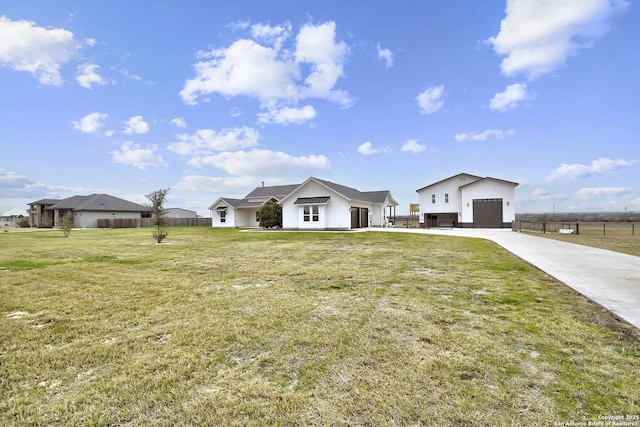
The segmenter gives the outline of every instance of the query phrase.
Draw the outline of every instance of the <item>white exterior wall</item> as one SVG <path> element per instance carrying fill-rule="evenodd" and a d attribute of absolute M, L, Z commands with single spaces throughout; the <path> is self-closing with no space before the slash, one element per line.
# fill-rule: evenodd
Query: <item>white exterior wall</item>
<path fill-rule="evenodd" d="M 350 214 L 348 201 L 341 196 L 329 189 L 313 181 L 309 181 L 306 185 L 298 189 L 288 197 L 283 204 L 283 228 L 287 229 L 312 229 L 339 228 L 346 229 L 350 228 Z M 329 202 L 323 205 L 319 205 L 319 221 L 315 222 L 311 221 L 307 222 L 303 222 L 303 205 L 293 205 L 298 198 L 315 197 L 325 197 L 330 196 Z"/>
<path fill-rule="evenodd" d="M 503 222 L 506 223 L 515 220 L 515 187 L 511 184 L 494 180 L 485 179 L 481 182 L 465 187 L 461 188 L 462 210 L 462 223 L 473 223 L 473 199 L 494 199 L 501 198 L 503 201 L 502 205 L 503 211 Z"/>
<path fill-rule="evenodd" d="M 379 227 L 384 226 L 385 206 L 390 203 L 387 198 L 382 206 L 374 204 L 373 203 L 369 209 L 370 218 L 371 218 L 370 226 L 375 227 Z"/>
<path fill-rule="evenodd" d="M 261 206 L 254 208 L 238 208 L 236 211 L 236 227 L 259 227 L 259 221 L 256 221 L 256 212 L 259 212 Z"/>
<path fill-rule="evenodd" d="M 73 217 L 74 221 L 74 227 L 81 228 L 97 228 L 98 219 L 110 219 L 133 218 L 141 218 L 141 212 L 114 212 L 92 211 L 83 211 L 81 212 L 75 212 Z"/>
<path fill-rule="evenodd" d="M 424 188 L 418 192 L 419 196 L 420 218 L 424 218 L 424 214 L 441 213 L 461 212 L 462 204 L 461 195 L 459 187 L 476 181 L 478 178 L 463 174 Z M 449 194 L 449 202 L 445 204 L 445 194 Z M 432 196 L 434 193 L 436 197 L 436 203 L 432 203 Z"/>
<path fill-rule="evenodd" d="M 212 219 L 212 227 L 227 227 L 231 228 L 235 227 L 235 216 L 236 210 L 230 206 L 224 203 L 222 203 L 215 206 L 210 210 Z M 216 208 L 223 206 L 227 206 L 225 222 L 221 222 L 221 217 Z"/>

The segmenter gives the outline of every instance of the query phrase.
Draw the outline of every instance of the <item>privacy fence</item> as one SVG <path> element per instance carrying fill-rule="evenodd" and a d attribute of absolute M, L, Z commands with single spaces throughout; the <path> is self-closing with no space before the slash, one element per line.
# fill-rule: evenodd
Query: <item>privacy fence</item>
<path fill-rule="evenodd" d="M 635 235 L 640 223 L 628 222 L 544 222 L 523 221 L 517 220 L 512 223 L 512 229 L 515 231 L 526 231 L 544 233 L 574 234 L 579 235 Z"/>
<path fill-rule="evenodd" d="M 106 219 L 98 219 L 97 228 L 130 228 L 153 227 L 153 218 L 108 218 Z M 166 218 L 168 227 L 200 226 L 212 226 L 212 222 L 211 218 Z"/>

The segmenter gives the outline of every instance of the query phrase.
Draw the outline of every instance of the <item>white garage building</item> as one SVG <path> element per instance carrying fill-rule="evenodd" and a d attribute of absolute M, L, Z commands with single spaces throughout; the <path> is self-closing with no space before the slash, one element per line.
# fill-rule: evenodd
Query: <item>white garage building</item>
<path fill-rule="evenodd" d="M 515 188 L 519 183 L 488 177 L 481 177 L 464 173 L 461 173 L 416 190 L 419 195 L 420 216 L 424 219 L 425 227 L 499 228 L 508 228 L 515 219 Z"/>

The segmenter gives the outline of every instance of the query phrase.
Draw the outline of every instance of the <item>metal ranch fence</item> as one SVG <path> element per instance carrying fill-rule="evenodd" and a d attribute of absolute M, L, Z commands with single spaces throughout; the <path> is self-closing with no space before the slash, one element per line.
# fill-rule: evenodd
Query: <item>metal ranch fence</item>
<path fill-rule="evenodd" d="M 530 231 L 542 233 L 577 234 L 578 235 L 635 235 L 635 230 L 640 223 L 628 222 L 554 222 L 550 221 L 546 222 L 539 222 L 515 220 L 512 225 L 513 231 Z"/>

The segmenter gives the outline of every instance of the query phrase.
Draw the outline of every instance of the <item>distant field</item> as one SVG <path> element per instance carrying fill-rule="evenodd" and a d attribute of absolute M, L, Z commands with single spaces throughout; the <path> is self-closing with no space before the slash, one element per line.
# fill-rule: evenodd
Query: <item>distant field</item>
<path fill-rule="evenodd" d="M 553 425 L 557 423 L 596 421 L 603 415 L 640 415 L 640 341 L 637 329 L 626 326 L 576 293 L 487 240 L 399 233 L 320 233 L 246 232 L 200 228 L 172 228 L 166 244 L 155 244 L 148 229 L 92 230 L 74 231 L 65 239 L 60 231 L 0 233 L 0 424 L 10 426 L 37 425 L 147 426 L 202 425 Z"/>
<path fill-rule="evenodd" d="M 522 231 L 535 235 L 578 244 L 610 250 L 637 256 L 640 256 L 640 223 L 614 222 L 582 222 L 578 224 L 579 235 L 575 234 L 576 226 L 575 222 L 552 222 L 547 224 L 546 233 L 541 232 L 540 223 L 533 227 L 523 224 Z M 574 230 L 574 234 L 568 235 L 559 234 L 557 230 L 561 228 L 570 228 Z"/>

